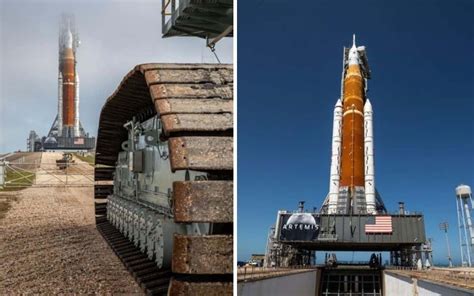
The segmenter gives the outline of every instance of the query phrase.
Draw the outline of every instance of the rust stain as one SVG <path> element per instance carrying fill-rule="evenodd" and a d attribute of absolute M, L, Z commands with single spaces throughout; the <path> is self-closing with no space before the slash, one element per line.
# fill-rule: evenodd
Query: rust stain
<path fill-rule="evenodd" d="M 183 235 L 175 234 L 173 244 L 172 270 L 177 273 L 190 274 L 231 274 L 233 271 L 233 235 L 219 235 L 199 236 Z"/>
<path fill-rule="evenodd" d="M 181 181 L 173 183 L 173 192 L 175 221 L 185 223 L 196 222 L 232 223 L 233 219 L 233 181 Z"/>

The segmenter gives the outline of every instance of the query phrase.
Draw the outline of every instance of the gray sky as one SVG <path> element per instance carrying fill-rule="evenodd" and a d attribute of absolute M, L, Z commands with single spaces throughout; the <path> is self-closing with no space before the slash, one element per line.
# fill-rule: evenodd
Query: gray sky
<path fill-rule="evenodd" d="M 26 148 L 26 139 L 30 130 L 35 130 L 40 137 L 47 134 L 57 112 L 58 30 L 59 17 L 63 12 L 74 13 L 76 18 L 76 25 L 82 43 L 77 52 L 78 63 L 77 68 L 80 78 L 80 119 L 86 131 L 95 136 L 97 132 L 99 113 L 104 101 L 115 89 L 123 77 L 137 64 L 153 62 L 216 62 L 215 58 L 205 46 L 205 40 L 197 38 L 161 38 L 161 0 L 137 1 L 88 0 L 78 1 L 0 0 L 0 153 Z M 222 63 L 232 63 L 232 38 L 225 38 L 216 47 L 216 51 Z"/>

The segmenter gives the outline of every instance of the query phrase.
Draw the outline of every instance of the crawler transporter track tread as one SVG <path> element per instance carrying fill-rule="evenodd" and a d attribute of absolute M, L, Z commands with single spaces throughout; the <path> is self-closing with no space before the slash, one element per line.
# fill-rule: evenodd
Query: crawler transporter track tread
<path fill-rule="evenodd" d="M 233 209 L 233 74 L 232 65 L 210 64 L 144 64 L 137 66 L 123 79 L 118 88 L 107 100 L 101 111 L 96 151 L 95 183 L 96 221 L 98 230 L 147 294 L 154 295 L 232 295 L 233 251 Z M 174 223 L 186 224 L 193 223 L 210 223 L 215 225 L 211 234 L 174 234 L 171 267 L 161 269 L 107 220 L 107 197 L 114 193 L 114 171 L 123 142 L 129 137 L 123 125 L 134 118 L 144 121 L 157 115 L 162 124 L 160 140 L 168 142 L 170 171 L 195 171 L 204 172 L 210 177 L 200 180 L 174 181 L 171 196 Z"/>

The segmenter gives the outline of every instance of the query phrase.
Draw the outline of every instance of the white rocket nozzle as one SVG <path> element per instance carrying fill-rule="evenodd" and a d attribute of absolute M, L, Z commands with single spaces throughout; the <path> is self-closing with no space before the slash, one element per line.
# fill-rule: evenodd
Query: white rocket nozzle
<path fill-rule="evenodd" d="M 66 40 L 66 45 L 65 43 L 66 48 L 71 48 L 72 50 L 73 39 L 72 34 L 69 28 L 68 30 Z"/>

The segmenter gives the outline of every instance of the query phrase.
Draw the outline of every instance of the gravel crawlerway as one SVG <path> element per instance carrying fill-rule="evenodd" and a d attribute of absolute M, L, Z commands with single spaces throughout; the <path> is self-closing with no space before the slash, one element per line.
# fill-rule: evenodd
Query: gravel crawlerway
<path fill-rule="evenodd" d="M 4 217 L 0 219 L 0 295 L 23 294 L 107 294 L 142 295 L 141 290 L 95 228 L 93 187 L 66 187 L 57 185 L 50 187 L 33 187 L 9 193 L 15 197 Z M 47 174 L 41 174 L 37 177 L 40 184 L 54 183 L 53 180 L 59 180 L 49 168 Z M 44 167 L 61 157 L 60 153 L 43 153 L 41 166 Z"/>

